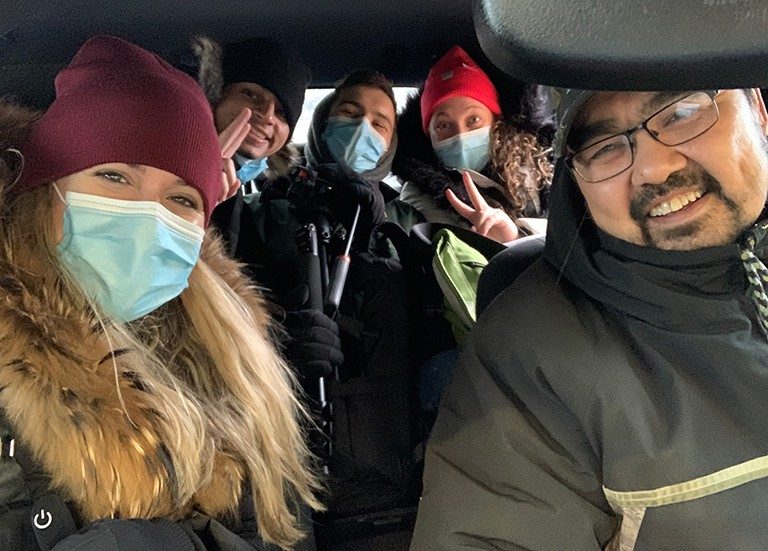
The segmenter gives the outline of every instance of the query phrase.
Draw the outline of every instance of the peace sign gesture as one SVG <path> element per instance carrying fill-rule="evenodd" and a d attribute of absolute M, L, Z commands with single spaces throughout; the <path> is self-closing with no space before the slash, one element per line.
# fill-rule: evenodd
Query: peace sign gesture
<path fill-rule="evenodd" d="M 236 194 L 242 182 L 237 179 L 235 167 L 232 157 L 239 148 L 251 128 L 250 122 L 251 114 L 251 110 L 247 108 L 243 108 L 239 115 L 219 134 L 219 143 L 221 151 L 222 177 L 222 192 L 219 202 L 223 202 Z"/>
<path fill-rule="evenodd" d="M 446 190 L 446 198 L 458 214 L 470 221 L 472 225 L 472 231 L 501 243 L 505 243 L 515 240 L 518 236 L 518 229 L 513 220 L 501 209 L 490 207 L 478 190 L 467 171 L 462 171 L 462 180 L 473 207 L 469 206 L 457 197 L 450 188 Z"/>

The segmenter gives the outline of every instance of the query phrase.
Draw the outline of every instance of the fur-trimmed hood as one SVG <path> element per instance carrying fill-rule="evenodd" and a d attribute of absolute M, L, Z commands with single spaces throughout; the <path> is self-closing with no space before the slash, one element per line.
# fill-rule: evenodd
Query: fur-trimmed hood
<path fill-rule="evenodd" d="M 0 382 L 0 406 L 4 411 L 18 441 L 50 478 L 54 489 L 66 500 L 74 504 L 83 523 L 103 518 L 184 518 L 196 510 L 219 517 L 235 513 L 245 475 L 242 464 L 226 451 L 218 450 L 214 454 L 212 471 L 196 491 L 185 498 L 176 490 L 174 473 L 179 466 L 171 464 L 163 435 L 164 420 L 157 390 L 163 382 L 144 380 L 134 371 L 139 354 L 128 349 L 113 350 L 101 323 L 91 315 L 74 311 L 53 292 L 33 288 L 35 283 L 10 265 L 0 270 Z M 261 298 L 239 269 L 239 265 L 224 254 L 219 240 L 208 233 L 200 257 L 246 301 L 263 327 L 268 327 L 269 321 Z"/>
<path fill-rule="evenodd" d="M 491 206 L 501 207 L 512 216 L 541 216 L 546 209 L 546 192 L 551 182 L 550 145 L 554 130 L 554 122 L 545 97 L 540 87 L 528 87 L 520 97 L 520 105 L 512 116 L 506 114 L 492 127 L 491 138 L 492 142 L 491 161 L 484 174 L 500 186 L 479 189 Z M 445 197 L 445 190 L 449 188 L 465 201 L 470 202 L 458 172 L 449 170 L 442 166 L 434 152 L 429 138 L 422 130 L 420 102 L 421 95 L 420 91 L 408 98 L 405 108 L 398 117 L 399 147 L 393 162 L 392 170 L 406 185 L 417 187 L 420 192 L 431 198 L 439 209 L 453 210 Z M 504 167 L 514 161 L 534 180 L 527 179 L 539 193 L 539 202 L 529 199 L 520 209 L 511 199 L 511 191 L 514 187 L 510 173 L 523 174 L 520 170 Z"/>
<path fill-rule="evenodd" d="M 220 99 L 223 89 L 222 49 L 220 44 L 208 36 L 197 36 L 192 39 L 191 48 L 198 61 L 198 73 L 197 78 L 208 100 L 214 109 Z M 293 168 L 298 164 L 301 157 L 297 147 L 289 139 L 283 147 L 267 158 L 268 168 L 264 175 L 269 182 L 288 175 Z"/>

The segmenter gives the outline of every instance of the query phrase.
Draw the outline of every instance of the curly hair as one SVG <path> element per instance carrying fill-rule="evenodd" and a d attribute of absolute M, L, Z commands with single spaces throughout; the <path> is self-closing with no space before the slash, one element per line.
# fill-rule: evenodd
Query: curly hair
<path fill-rule="evenodd" d="M 511 206 L 513 215 L 519 216 L 533 212 L 540 215 L 542 210 L 539 200 L 539 195 L 551 185 L 553 173 L 553 166 L 550 158 L 551 148 L 544 146 L 536 135 L 519 129 L 512 123 L 499 119 L 493 125 L 491 131 L 491 169 L 500 176 L 505 186 L 505 195 Z"/>

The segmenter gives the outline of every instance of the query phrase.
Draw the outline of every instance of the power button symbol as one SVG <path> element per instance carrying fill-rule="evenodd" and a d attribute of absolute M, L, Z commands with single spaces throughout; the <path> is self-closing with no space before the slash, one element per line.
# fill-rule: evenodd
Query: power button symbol
<path fill-rule="evenodd" d="M 37 529 L 44 530 L 50 526 L 52 522 L 52 514 L 44 509 L 41 509 L 40 512 L 35 515 L 33 519 L 33 524 Z"/>

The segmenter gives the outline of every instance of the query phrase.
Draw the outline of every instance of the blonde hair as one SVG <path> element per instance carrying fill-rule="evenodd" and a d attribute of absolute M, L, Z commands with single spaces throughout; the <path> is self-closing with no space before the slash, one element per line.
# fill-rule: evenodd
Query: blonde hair
<path fill-rule="evenodd" d="M 287 549 L 303 537 L 294 512 L 301 501 L 318 510 L 321 506 L 313 494 L 320 487 L 310 467 L 311 458 L 305 443 L 302 425 L 309 419 L 297 397 L 295 377 L 274 348 L 262 299 L 239 270 L 239 266 L 224 259 L 219 240 L 208 232 L 203 251 L 189 279 L 189 287 L 177 298 L 137 322 L 125 325 L 101 323 L 101 331 L 113 354 L 124 348 L 136 353 L 130 367 L 157 398 L 152 405 L 160 410 L 156 430 L 175 470 L 174 503 L 187 504 L 211 481 L 214 459 L 218 454 L 239 466 L 252 491 L 260 536 Z M 59 263 L 55 249 L 55 231 L 51 222 L 54 206 L 50 186 L 42 186 L 6 201 L 9 191 L 0 200 L 0 261 L 3 271 L 12 270 L 34 297 L 56 307 L 60 316 L 83 315 L 85 320 L 101 319 L 97 309 Z M 122 403 L 128 419 L 134 405 Z M 221 274 L 211 264 L 222 263 Z M 233 499 L 231 513 L 236 510 L 237 500 Z"/>
<path fill-rule="evenodd" d="M 552 148 L 545 148 L 533 134 L 518 129 L 511 123 L 499 118 L 491 127 L 491 150 L 492 170 L 500 176 L 505 187 L 505 195 L 511 206 L 511 215 L 520 216 L 536 202 L 534 195 L 551 185 L 553 174 L 553 167 L 549 157 Z"/>

